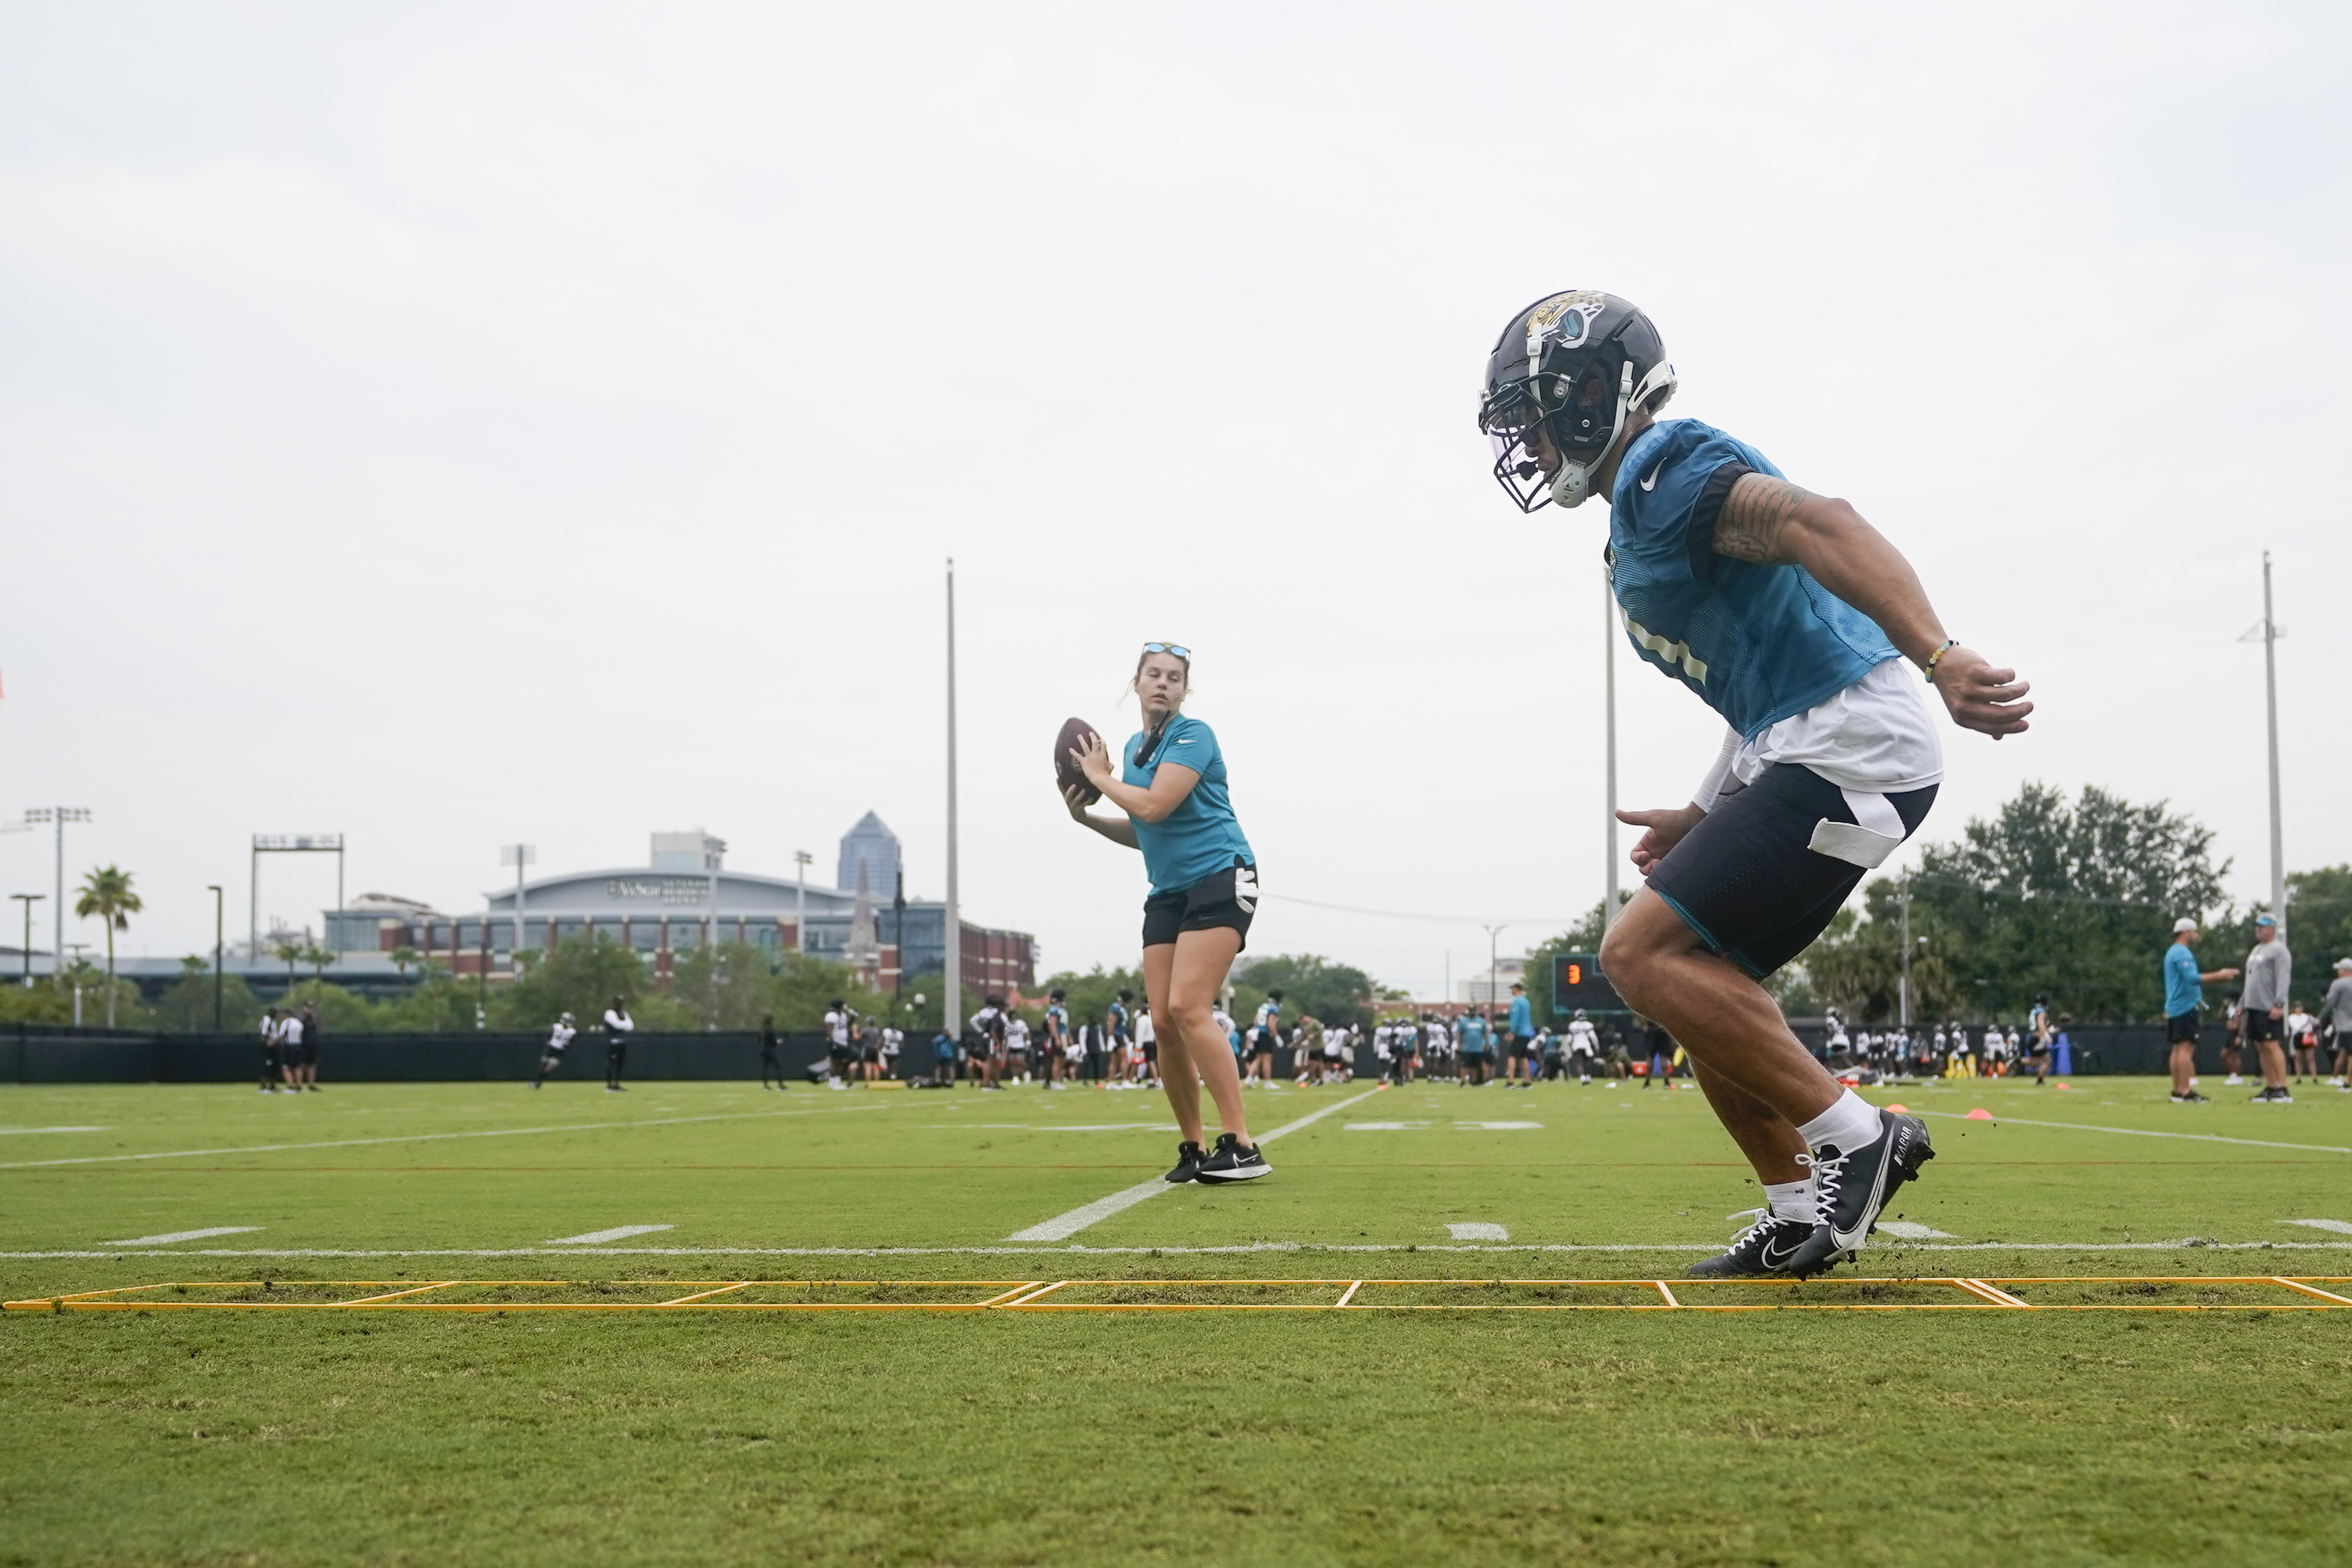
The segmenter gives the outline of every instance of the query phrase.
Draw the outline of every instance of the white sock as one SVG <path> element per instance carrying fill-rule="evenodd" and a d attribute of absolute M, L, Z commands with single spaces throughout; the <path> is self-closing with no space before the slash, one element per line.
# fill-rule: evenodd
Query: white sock
<path fill-rule="evenodd" d="M 1818 1204 L 1815 1196 L 1813 1180 L 1809 1176 L 1797 1181 L 1762 1184 L 1770 1214 L 1776 1217 L 1812 1224 L 1817 1217 Z"/>
<path fill-rule="evenodd" d="M 1849 1088 L 1829 1109 L 1797 1129 L 1811 1149 L 1818 1150 L 1826 1145 L 1837 1148 L 1843 1153 L 1849 1154 L 1875 1142 L 1881 1135 L 1878 1110 Z"/>

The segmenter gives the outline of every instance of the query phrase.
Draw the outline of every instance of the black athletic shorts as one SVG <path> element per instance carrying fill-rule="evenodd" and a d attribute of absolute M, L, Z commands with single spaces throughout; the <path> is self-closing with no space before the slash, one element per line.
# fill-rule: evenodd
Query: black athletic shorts
<path fill-rule="evenodd" d="M 1870 868 L 1811 847 L 1822 828 L 1861 826 L 1845 791 L 1806 767 L 1786 763 L 1770 765 L 1753 784 L 1724 799 L 1649 872 L 1648 887 L 1666 901 L 1707 947 L 1760 980 L 1800 955 L 1825 928 Z M 1891 806 L 1906 839 L 1917 829 L 1937 795 L 1937 785 L 1900 794 L 1859 796 L 1867 805 Z"/>
<path fill-rule="evenodd" d="M 1159 1048 L 1155 1037 L 1153 1041 L 1144 1043 L 1140 1047 L 1144 1059 L 1149 1063 L 1157 1064 Z"/>
<path fill-rule="evenodd" d="M 1228 927 L 1241 933 L 1244 950 L 1257 900 L 1257 881 L 1255 866 L 1237 858 L 1233 868 L 1216 872 L 1183 889 L 1150 896 L 1144 906 L 1142 947 L 1172 944 L 1180 932 Z"/>
<path fill-rule="evenodd" d="M 315 1043 L 307 1040 L 294 1048 L 294 1059 L 289 1065 L 303 1067 L 314 1067 L 318 1060 L 318 1048 Z"/>
<path fill-rule="evenodd" d="M 2242 1015 L 2243 1022 L 2243 1037 L 2248 1044 L 2277 1040 L 2281 1038 L 2282 1020 L 2271 1016 L 2268 1009 L 2245 1009 Z"/>
<path fill-rule="evenodd" d="M 2195 1044 L 2199 1037 L 2199 1014 L 2194 1008 L 2183 1014 L 2168 1016 L 2168 1042 L 2173 1044 L 2187 1043 Z"/>

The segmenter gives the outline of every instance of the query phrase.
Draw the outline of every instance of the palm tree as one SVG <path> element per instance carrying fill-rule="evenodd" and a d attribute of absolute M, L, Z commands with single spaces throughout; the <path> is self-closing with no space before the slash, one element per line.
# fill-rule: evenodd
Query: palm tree
<path fill-rule="evenodd" d="M 75 913 L 80 918 L 100 917 L 107 931 L 107 1026 L 111 1028 L 115 1023 L 115 932 L 128 928 L 128 916 L 143 910 L 143 902 L 132 889 L 132 875 L 114 866 L 93 868 L 79 889 Z"/>
<path fill-rule="evenodd" d="M 279 942 L 273 948 L 273 955 L 287 963 L 289 971 L 288 996 L 291 997 L 297 982 L 295 965 L 305 957 L 305 945 L 289 941 Z"/>
<path fill-rule="evenodd" d="M 403 945 L 394 948 L 388 955 L 404 982 L 406 967 L 423 963 L 423 955 L 413 946 Z"/>
<path fill-rule="evenodd" d="M 323 995 L 323 972 L 325 966 L 337 961 L 337 955 L 320 946 L 311 945 L 307 948 L 303 954 L 303 961 L 313 965 L 316 983 L 316 994 Z"/>

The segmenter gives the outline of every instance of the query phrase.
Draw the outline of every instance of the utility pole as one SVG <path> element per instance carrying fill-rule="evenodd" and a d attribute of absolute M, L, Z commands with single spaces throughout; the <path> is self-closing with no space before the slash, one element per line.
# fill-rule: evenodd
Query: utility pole
<path fill-rule="evenodd" d="M 501 864 L 514 866 L 517 877 L 514 903 L 511 971 L 519 979 L 521 968 L 521 955 L 525 947 L 525 882 L 526 868 L 536 861 L 536 847 L 529 844 L 515 844 L 501 847 Z"/>
<path fill-rule="evenodd" d="M 221 885 L 207 885 L 207 889 L 215 894 L 215 945 L 214 958 L 215 987 L 215 1033 L 220 1032 L 223 1026 L 224 889 Z"/>
<path fill-rule="evenodd" d="M 1605 777 L 1605 876 L 1601 933 L 1605 937 L 1618 916 L 1619 873 L 1614 665 L 1617 612 L 1611 565 L 1603 560 L 1604 608 L 1603 626 L 1606 752 Z"/>
<path fill-rule="evenodd" d="M 961 1036 L 961 936 L 958 818 L 955 613 L 955 582 L 953 559 L 948 558 L 946 576 L 946 885 L 944 920 L 943 1031 L 953 1040 Z"/>
<path fill-rule="evenodd" d="M 71 945 L 75 954 L 72 987 L 74 1011 L 73 1026 L 79 1029 L 83 1025 L 82 988 L 79 971 L 82 961 L 80 956 L 89 944 L 77 943 Z M 53 972 L 58 968 L 57 959 L 53 956 Z"/>
<path fill-rule="evenodd" d="M 24 950 L 22 954 L 23 971 L 23 987 L 29 989 L 32 985 L 30 937 L 32 920 L 32 903 L 43 900 L 47 896 L 19 893 L 9 895 L 23 904 Z M 53 971 L 55 965 L 53 953 Z"/>
<path fill-rule="evenodd" d="M 903 993 L 907 960 L 904 924 L 906 904 L 903 865 L 898 870 L 893 903 L 894 914 L 893 943 L 896 956 L 895 970 L 894 995 Z"/>
<path fill-rule="evenodd" d="M 1499 931 L 1507 927 L 1504 925 L 1484 925 L 1490 939 L 1490 964 L 1486 988 L 1487 992 L 1486 1002 L 1490 1008 L 1497 1001 L 1498 981 L 1498 965 L 1497 946 Z"/>
<path fill-rule="evenodd" d="M 61 964 L 64 947 L 62 935 L 63 899 L 64 826 L 70 822 L 89 822 L 92 816 L 87 807 L 48 806 L 30 808 L 26 813 L 26 824 L 54 823 L 56 827 L 55 900 L 53 906 L 53 930 L 52 973 L 56 973 Z"/>
<path fill-rule="evenodd" d="M 1907 877 L 1900 892 L 1902 949 L 1899 990 L 1899 1025 L 1907 1031 L 1910 1023 L 1910 973 L 1912 955 L 1912 942 L 1910 928 L 1911 892 Z"/>
<path fill-rule="evenodd" d="M 813 863 L 813 856 L 807 850 L 795 850 L 793 856 L 796 867 L 795 951 L 805 953 L 808 946 L 805 938 L 805 900 L 807 869 Z"/>
<path fill-rule="evenodd" d="M 2286 633 L 2276 625 L 2273 616 L 2272 556 L 2266 550 L 2263 555 L 2263 619 L 2240 640 L 2261 640 L 2263 646 L 2265 667 L 2268 751 L 2269 842 L 2271 869 L 2269 910 L 2277 923 L 2277 941 L 2287 941 L 2287 910 L 2284 872 L 2282 802 L 2275 652 L 2275 642 Z"/>

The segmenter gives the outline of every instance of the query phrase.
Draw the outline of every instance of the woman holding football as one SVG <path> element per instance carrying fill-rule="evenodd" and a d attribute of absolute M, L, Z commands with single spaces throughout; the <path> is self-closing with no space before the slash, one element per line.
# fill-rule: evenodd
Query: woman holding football
<path fill-rule="evenodd" d="M 1093 790 L 1119 808 L 1120 816 L 1093 816 L 1087 788 L 1073 784 L 1062 791 L 1073 819 L 1116 843 L 1141 851 L 1150 884 L 1143 919 L 1143 966 L 1150 1012 L 1156 1021 L 1162 1082 L 1182 1133 L 1177 1165 L 1166 1174 L 1170 1183 L 1243 1181 L 1271 1171 L 1248 1132 L 1241 1085 L 1233 1053 L 1213 1020 L 1213 1004 L 1244 942 L 1258 895 L 1254 856 L 1230 805 L 1225 765 L 1211 727 L 1181 712 L 1189 687 L 1190 650 L 1177 644 L 1146 643 L 1131 680 L 1146 727 L 1123 746 L 1116 768 L 1100 735 L 1091 732 L 1068 754 Z M 1213 1151 L 1204 1152 L 1200 1100 L 1205 1083 L 1224 1128 Z"/>

